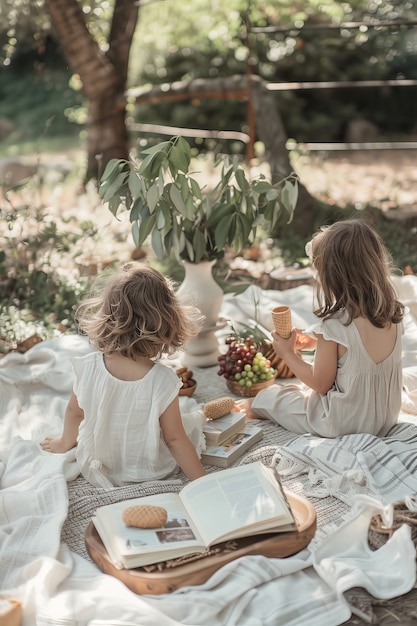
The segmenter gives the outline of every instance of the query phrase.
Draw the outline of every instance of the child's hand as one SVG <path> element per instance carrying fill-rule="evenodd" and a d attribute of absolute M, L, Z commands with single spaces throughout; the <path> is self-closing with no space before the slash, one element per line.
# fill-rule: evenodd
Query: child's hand
<path fill-rule="evenodd" d="M 317 339 L 309 335 L 305 334 L 302 330 L 296 329 L 297 334 L 295 346 L 296 350 L 312 350 L 316 348 L 317 343 Z"/>
<path fill-rule="evenodd" d="M 293 328 L 289 337 L 290 338 L 282 338 L 274 329 L 271 333 L 273 341 L 273 347 L 276 354 L 284 360 L 285 360 L 286 355 L 296 352 L 296 347 L 297 329 Z"/>
<path fill-rule="evenodd" d="M 258 419 L 261 417 L 257 414 L 256 414 L 252 408 L 252 403 L 253 399 L 251 398 L 252 399 L 247 399 L 239 400 L 235 402 L 236 411 L 245 413 L 247 418 L 250 419 Z"/>
<path fill-rule="evenodd" d="M 248 400 L 236 400 L 233 408 L 232 409 L 233 412 L 245 412 L 246 414 L 246 405 L 248 404 Z"/>

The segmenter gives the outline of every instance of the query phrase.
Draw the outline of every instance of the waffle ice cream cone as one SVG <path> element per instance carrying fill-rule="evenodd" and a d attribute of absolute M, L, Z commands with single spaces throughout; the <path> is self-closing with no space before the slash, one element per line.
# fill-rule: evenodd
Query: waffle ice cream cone
<path fill-rule="evenodd" d="M 272 311 L 272 317 L 274 325 L 276 331 L 281 337 L 286 338 L 290 336 L 292 328 L 292 324 L 291 311 L 290 307 L 286 306 L 277 306 Z"/>

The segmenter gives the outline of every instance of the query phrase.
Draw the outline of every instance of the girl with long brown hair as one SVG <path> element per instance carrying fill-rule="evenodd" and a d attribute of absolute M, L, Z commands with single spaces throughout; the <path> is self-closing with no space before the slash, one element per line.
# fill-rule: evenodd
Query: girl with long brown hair
<path fill-rule="evenodd" d="M 253 416 L 267 418 L 298 434 L 310 433 L 325 437 L 356 433 L 371 433 L 383 437 L 397 421 L 401 405 L 402 379 L 402 347 L 401 342 L 404 307 L 397 299 L 390 277 L 392 269 L 390 256 L 381 239 L 374 229 L 363 220 L 351 219 L 337 222 L 320 230 L 306 247 L 316 274 L 317 285 L 315 290 L 316 306 L 314 313 L 321 320 L 307 330 L 316 339 L 316 350 L 313 364 L 304 360 L 297 349 L 297 329 L 293 329 L 289 338 L 285 339 L 272 331 L 274 350 L 287 364 L 302 384 L 275 385 L 259 393 L 252 402 L 240 403 L 240 408 Z"/>

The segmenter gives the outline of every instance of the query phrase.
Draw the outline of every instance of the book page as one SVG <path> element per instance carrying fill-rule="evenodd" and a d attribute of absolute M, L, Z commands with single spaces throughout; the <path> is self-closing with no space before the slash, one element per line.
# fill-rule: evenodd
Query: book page
<path fill-rule="evenodd" d="M 246 417 L 245 413 L 240 412 L 232 412 L 220 418 L 212 420 L 207 420 L 203 427 L 203 431 L 205 438 L 207 447 L 218 445 L 224 441 L 229 435 L 233 434 L 243 428 L 246 422 Z"/>
<path fill-rule="evenodd" d="M 221 433 L 227 430 L 236 426 L 236 424 L 241 424 L 245 423 L 246 415 L 242 412 L 233 412 L 214 420 L 209 420 L 204 424 L 203 428 L 203 432 L 208 433 Z"/>
<path fill-rule="evenodd" d="M 147 554 L 156 552 L 158 555 L 156 560 L 162 560 L 160 553 L 165 553 L 170 550 L 190 548 L 184 552 L 197 551 L 203 548 L 202 540 L 194 524 L 177 494 L 158 494 L 158 495 L 123 501 L 97 509 L 95 517 L 93 521 L 99 534 L 111 557 L 114 562 L 120 561 L 120 557 L 129 557 L 138 554 Z M 159 528 L 146 529 L 126 526 L 123 521 L 122 514 L 125 509 L 132 506 L 149 504 L 164 507 L 167 511 L 167 521 L 163 527 Z"/>
<path fill-rule="evenodd" d="M 279 530 L 277 527 L 293 523 L 293 518 L 285 497 L 282 493 L 280 485 L 276 480 L 272 469 L 266 468 L 260 461 L 243 466 L 231 468 L 210 474 L 191 483 L 182 490 L 180 496 L 199 528 L 200 533 L 207 545 L 269 529 L 273 532 Z"/>
<path fill-rule="evenodd" d="M 215 455 L 223 458 L 227 458 L 233 454 L 238 446 L 242 444 L 250 435 L 244 432 L 240 432 L 229 436 L 223 443 L 216 446 L 211 446 L 207 448 L 204 452 L 205 455 Z"/>

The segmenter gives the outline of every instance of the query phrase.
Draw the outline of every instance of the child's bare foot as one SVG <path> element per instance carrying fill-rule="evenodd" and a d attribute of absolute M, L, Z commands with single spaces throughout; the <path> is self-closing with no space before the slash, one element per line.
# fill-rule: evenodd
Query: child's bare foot
<path fill-rule="evenodd" d="M 52 438 L 48 436 L 40 445 L 43 450 L 53 453 L 64 453 L 71 449 L 67 447 L 62 441 L 62 437 L 56 437 Z"/>

